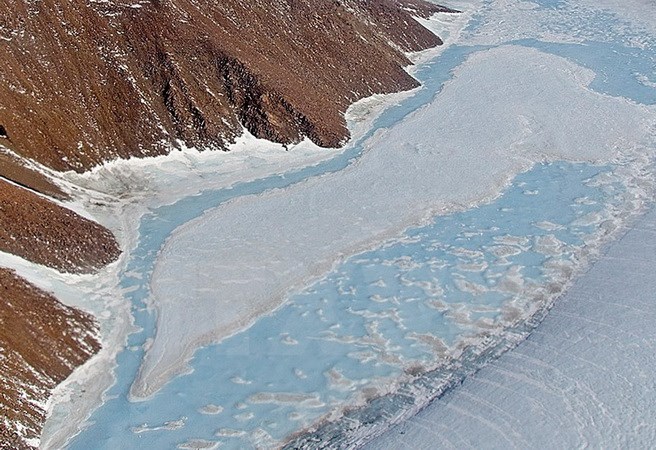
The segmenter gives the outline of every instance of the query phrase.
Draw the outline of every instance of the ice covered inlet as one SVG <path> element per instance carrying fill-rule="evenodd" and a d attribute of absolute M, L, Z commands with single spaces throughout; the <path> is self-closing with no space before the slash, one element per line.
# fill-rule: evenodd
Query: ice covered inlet
<path fill-rule="evenodd" d="M 532 285 L 545 274 L 539 265 L 545 262 L 550 276 L 571 269 L 582 261 L 566 252 L 585 252 L 594 247 L 595 224 L 604 223 L 602 231 L 612 229 L 612 218 L 622 214 L 610 204 L 627 205 L 644 198 L 644 194 L 622 188 L 639 174 L 626 158 L 617 158 L 617 168 L 562 164 L 538 166 L 534 175 L 557 181 L 549 188 L 533 183 L 530 171 L 507 192 L 517 204 L 495 202 L 480 212 L 487 215 L 492 227 L 502 222 L 508 231 L 478 236 L 468 226 L 477 221 L 468 216 L 461 220 L 444 218 L 443 229 L 454 226 L 452 235 L 441 235 L 439 244 L 427 230 L 410 233 L 402 241 L 416 250 L 418 258 L 387 246 L 379 258 L 374 252 L 354 257 L 289 305 L 257 321 L 251 329 L 199 351 L 191 365 L 195 372 L 172 381 L 152 399 L 135 405 L 126 401 L 127 388 L 124 384 L 109 393 L 121 396 L 109 402 L 94 417 L 96 424 L 74 444 L 74 448 L 131 446 L 147 442 L 154 447 L 192 447 L 220 445 L 231 448 L 270 444 L 291 431 L 298 430 L 326 411 L 338 411 L 350 395 L 372 395 L 371 387 L 384 390 L 402 371 L 393 359 L 406 363 L 412 374 L 434 353 L 454 349 L 464 327 L 468 333 L 496 322 L 495 309 L 504 300 L 497 290 Z M 607 148 L 602 160 L 620 157 L 616 150 L 640 149 L 640 128 L 604 129 L 616 118 L 596 109 L 604 105 L 625 105 L 614 113 L 653 117 L 653 109 L 589 92 L 599 80 L 586 87 L 593 74 L 559 58 L 544 58 L 538 53 L 541 64 L 526 70 L 530 83 L 541 84 L 544 72 L 554 69 L 564 84 L 559 92 L 572 95 L 564 103 L 530 91 L 528 105 L 520 106 L 542 111 L 535 122 L 528 122 L 526 147 L 517 144 L 513 149 L 520 160 L 522 150 L 540 142 L 539 135 L 549 144 L 550 128 L 538 129 L 544 122 L 553 125 L 562 109 L 577 108 L 576 101 L 587 98 L 591 107 L 580 109 L 602 121 L 593 129 L 604 128 L 600 141 L 613 134 L 623 135 L 617 149 Z M 459 70 L 445 92 L 460 87 L 458 93 L 473 104 L 452 112 L 480 122 L 486 110 L 484 89 L 477 91 L 474 85 L 484 76 L 470 77 L 480 62 L 494 74 L 493 54 L 482 52 Z M 456 268 L 452 270 L 436 261 L 427 269 L 422 252 L 447 252 L 449 244 L 458 247 Z M 397 331 L 396 322 L 411 326 L 409 319 L 399 320 L 422 306 L 433 315 L 418 314 L 426 323 L 411 322 L 418 329 L 415 339 L 405 338 L 412 330 Z M 549 206 L 543 212 L 555 215 L 547 221 L 519 207 L 521 198 Z M 515 265 L 523 268 L 500 279 L 513 281 L 491 290 L 492 277 L 483 277 L 476 270 L 502 274 Z M 494 132 L 487 127 L 483 148 L 496 144 L 496 134 L 511 130 L 516 121 L 510 120 Z M 441 290 L 454 296 L 454 302 L 425 306 L 428 295 L 439 298 Z M 513 53 L 517 47 L 501 47 L 507 53 L 496 60 L 501 65 L 515 54 L 523 56 L 534 51 L 523 49 Z M 384 149 L 382 145 L 373 147 L 357 164 L 366 164 L 371 153 L 383 150 L 394 165 L 398 154 Z M 452 118 L 445 122 L 476 136 L 475 126 Z M 121 360 L 120 373 L 134 376 L 132 354 Z M 482 257 L 465 251 L 469 239 L 475 244 L 488 246 Z M 257 372 L 282 362 L 280 370 L 262 375 Z M 444 285 L 432 279 L 434 267 L 438 274 L 445 272 Z M 556 129 L 567 144 L 569 127 Z M 447 166 L 437 165 L 433 179 L 442 182 L 438 176 Z M 591 143 L 592 151 L 601 150 L 579 133 L 575 139 Z M 429 328 L 439 339 L 418 336 Z M 537 228 L 523 229 L 524 220 L 534 221 Z M 474 53 L 476 48 L 455 48 L 453 52 Z M 440 258 L 453 263 L 457 257 L 448 253 Z M 473 156 L 485 154 L 480 148 L 472 147 Z M 348 302 L 330 302 L 331 294 Z M 405 316 L 392 310 L 408 307 Z M 268 351 L 275 359 L 275 364 L 265 357 Z M 511 265 L 494 266 L 498 259 Z M 335 321 L 346 324 L 331 330 Z M 469 303 L 477 297 L 483 306 Z M 568 215 L 573 207 L 582 214 Z M 317 336 L 307 338 L 314 326 Z M 395 269 L 404 280 L 394 279 Z M 566 256 L 553 261 L 559 251 Z M 378 143 L 384 142 L 385 135 L 379 135 Z M 437 130 L 445 138 L 448 130 Z M 576 241 L 567 239 L 580 233 Z M 569 118 L 575 123 L 578 113 Z M 307 358 L 308 353 L 322 358 Z M 376 322 L 376 328 L 364 326 Z M 295 411 L 292 402 L 301 405 Z M 508 157 L 502 152 L 494 157 Z"/>
<path fill-rule="evenodd" d="M 622 214 L 628 198 L 635 197 L 636 191 L 626 191 L 621 179 L 608 167 L 597 167 L 584 164 L 547 164 L 520 175 L 502 197 L 486 206 L 438 218 L 433 224 L 408 231 L 401 241 L 350 258 L 324 279 L 291 299 L 290 304 L 263 318 L 246 331 L 197 352 L 193 363 L 194 373 L 174 379 L 149 401 L 131 404 L 123 394 L 110 401 L 95 415 L 95 426 L 76 440 L 71 448 L 86 448 L 103 435 L 102 448 L 129 448 L 147 441 L 154 448 L 174 447 L 182 442 L 222 442 L 226 448 L 269 446 L 331 410 L 368 395 L 385 392 L 391 381 L 427 368 L 461 352 L 465 344 L 476 344 L 478 333 L 499 332 L 505 326 L 531 314 L 553 295 L 580 262 L 587 245 L 601 237 Z"/>
<path fill-rule="evenodd" d="M 604 97 L 586 88 L 595 75 L 565 59 L 520 46 L 504 46 L 472 54 L 435 100 L 390 129 L 378 133 L 366 144 L 368 149 L 356 163 L 343 170 L 260 195 L 241 197 L 211 210 L 175 230 L 162 249 L 152 277 L 152 303 L 158 312 L 157 331 L 132 390 L 133 397 L 146 397 L 157 391 L 171 376 L 183 372 L 195 348 L 227 337 L 280 305 L 289 293 L 324 273 L 341 257 L 361 251 L 399 233 L 408 225 L 426 220 L 437 213 L 465 208 L 493 197 L 515 174 L 540 161 L 566 160 L 600 162 L 612 160 L 624 142 L 640 142 L 650 133 L 650 109 L 621 99 Z"/>

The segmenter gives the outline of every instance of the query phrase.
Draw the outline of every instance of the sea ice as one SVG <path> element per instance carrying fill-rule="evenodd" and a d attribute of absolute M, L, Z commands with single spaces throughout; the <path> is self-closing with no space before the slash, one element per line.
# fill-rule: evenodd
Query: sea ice
<path fill-rule="evenodd" d="M 405 227 L 446 211 L 465 208 L 496 196 L 513 176 L 538 162 L 558 160 L 608 162 L 617 157 L 619 148 L 628 153 L 650 137 L 654 109 L 619 98 L 602 95 L 587 89 L 595 74 L 563 58 L 520 46 L 509 45 L 474 53 L 458 69 L 435 100 L 390 129 L 378 131 L 368 143 L 364 156 L 346 169 L 310 179 L 289 188 L 240 198 L 220 206 L 177 229 L 169 238 L 159 256 L 152 279 L 152 305 L 158 310 L 157 333 L 131 391 L 134 398 L 146 397 L 156 392 L 171 376 L 182 373 L 195 350 L 202 345 L 218 341 L 250 325 L 258 317 L 275 309 L 293 291 L 329 270 L 338 260 L 399 234 Z"/>

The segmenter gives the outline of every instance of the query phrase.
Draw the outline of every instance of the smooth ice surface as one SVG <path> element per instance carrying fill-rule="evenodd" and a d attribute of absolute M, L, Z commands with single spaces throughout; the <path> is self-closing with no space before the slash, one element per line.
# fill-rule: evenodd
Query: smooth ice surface
<path fill-rule="evenodd" d="M 656 384 L 654 376 L 656 369 L 656 247 L 656 210 L 652 210 L 618 241 L 611 246 L 603 257 L 557 303 L 539 328 L 523 343 L 483 369 L 446 397 L 432 403 L 428 408 L 369 444 L 367 450 L 408 448 L 417 449 L 460 448 L 651 448 L 656 440 Z"/>
<path fill-rule="evenodd" d="M 614 160 L 619 146 L 627 150 L 648 138 L 653 117 L 649 108 L 619 98 L 605 97 L 586 88 L 594 77 L 593 73 L 565 59 L 521 46 L 503 46 L 474 53 L 460 66 L 435 100 L 392 128 L 376 134 L 367 144 L 368 149 L 358 162 L 341 171 L 314 178 L 282 190 L 240 198 L 209 211 L 175 231 L 163 247 L 152 277 L 152 303 L 158 310 L 157 331 L 132 390 L 134 397 L 153 395 L 172 375 L 179 374 L 198 346 L 222 339 L 252 323 L 254 319 L 278 307 L 289 292 L 327 271 L 338 260 L 397 234 L 408 226 L 442 211 L 464 208 L 497 195 L 512 176 L 539 161 L 568 160 L 598 162 Z"/>

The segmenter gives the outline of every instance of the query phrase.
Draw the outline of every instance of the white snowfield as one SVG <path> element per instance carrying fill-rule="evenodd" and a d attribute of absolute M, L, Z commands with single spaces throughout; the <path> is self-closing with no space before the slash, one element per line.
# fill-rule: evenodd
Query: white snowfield
<path fill-rule="evenodd" d="M 211 210 L 173 232 L 161 252 L 152 279 L 152 304 L 158 312 L 157 331 L 131 392 L 136 399 L 150 396 L 173 376 L 187 370 L 187 363 L 199 346 L 218 341 L 250 325 L 257 317 L 276 309 L 291 292 L 326 272 L 341 259 L 399 234 L 405 228 L 443 212 L 468 207 L 496 196 L 512 177 L 537 162 L 557 160 L 603 162 L 619 157 L 619 151 L 639 151 L 635 144 L 652 139 L 655 110 L 626 100 L 602 95 L 587 89 L 594 73 L 567 60 L 524 47 L 506 46 L 475 53 L 461 66 L 434 101 L 389 130 L 379 131 L 367 144 L 367 151 L 357 163 L 342 171 L 309 180 L 286 189 L 238 199 Z"/>
<path fill-rule="evenodd" d="M 488 449 L 539 448 L 653 448 L 656 437 L 656 377 L 656 270 L 656 209 L 645 216 L 620 240 L 612 245 L 605 255 L 556 304 L 544 321 L 527 340 L 476 374 L 445 398 L 435 401 L 419 414 L 372 441 L 366 448 L 379 450 L 404 448 L 413 449 L 467 448 Z"/>

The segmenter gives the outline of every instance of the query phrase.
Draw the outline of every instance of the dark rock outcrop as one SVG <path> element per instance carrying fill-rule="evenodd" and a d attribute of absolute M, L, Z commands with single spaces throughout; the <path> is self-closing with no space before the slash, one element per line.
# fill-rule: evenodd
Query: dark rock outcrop
<path fill-rule="evenodd" d="M 0 180 L 0 250 L 20 256 L 30 261 L 57 269 L 64 272 L 77 273 L 90 273 L 117 259 L 120 249 L 111 233 L 97 224 L 32 192 L 4 181 Z"/>
<path fill-rule="evenodd" d="M 59 200 L 66 200 L 70 198 L 65 192 L 44 175 L 30 167 L 26 166 L 25 161 L 18 157 L 9 153 L 3 152 L 3 149 L 0 145 L 0 177 L 27 188 Z"/>
<path fill-rule="evenodd" d="M 409 62 L 401 51 L 423 49 L 442 43 L 439 38 L 421 26 L 411 15 L 425 16 L 447 9 L 418 0 L 315 0 L 306 2 L 255 0 L 248 2 L 229 0 L 214 2 L 182 0 L 88 2 L 84 0 L 0 0 L 0 123 L 11 130 L 11 142 L 4 143 L 19 154 L 56 169 L 82 171 L 104 161 L 118 157 L 164 154 L 177 139 L 189 146 L 224 149 L 245 126 L 253 135 L 289 144 L 307 136 L 321 146 L 336 146 L 348 136 L 342 112 L 354 101 L 372 94 L 413 88 L 417 82 L 402 69 Z"/>

